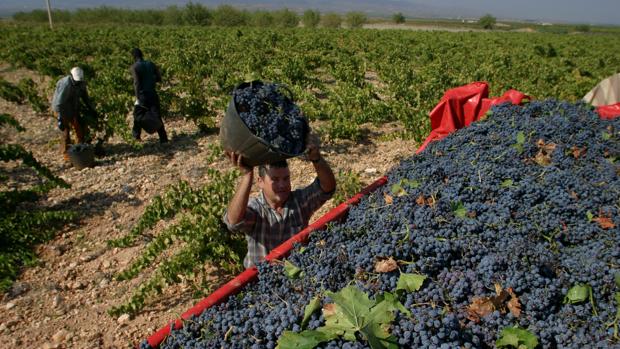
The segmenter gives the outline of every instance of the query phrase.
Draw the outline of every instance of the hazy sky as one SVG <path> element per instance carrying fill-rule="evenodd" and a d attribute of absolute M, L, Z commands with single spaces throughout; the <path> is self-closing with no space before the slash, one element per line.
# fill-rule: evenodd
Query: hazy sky
<path fill-rule="evenodd" d="M 525 19 L 536 18 L 543 18 L 556 21 L 565 21 L 586 23 L 591 22 L 597 23 L 620 24 L 620 0 L 507 0 L 412 0 L 406 2 L 445 7 L 455 7 L 475 9 L 485 9 L 496 17 Z"/>
<path fill-rule="evenodd" d="M 294 8 L 305 7 L 312 8 L 337 4 L 348 8 L 358 6 L 369 8 L 367 4 L 373 4 L 375 9 L 382 4 L 391 9 L 400 4 L 408 4 L 408 10 L 415 11 L 421 9 L 439 16 L 461 16 L 465 17 L 478 16 L 489 13 L 498 18 L 543 20 L 553 22 L 564 22 L 620 25 L 620 0 L 341 0 L 230 0 L 192 0 L 197 3 L 207 4 L 211 6 L 225 3 L 263 5 L 269 4 Z M 116 0 L 50 0 L 54 8 L 95 7 L 105 5 L 120 7 L 164 7 L 172 4 L 183 5 L 190 0 L 134 0 L 130 1 Z M 0 10 L 29 10 L 35 8 L 45 8 L 45 0 L 0 0 Z M 349 10 L 357 10 L 355 7 Z"/>

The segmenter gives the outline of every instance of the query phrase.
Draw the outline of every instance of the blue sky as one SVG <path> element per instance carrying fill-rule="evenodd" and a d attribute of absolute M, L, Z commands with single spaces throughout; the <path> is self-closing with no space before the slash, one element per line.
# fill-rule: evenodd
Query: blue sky
<path fill-rule="evenodd" d="M 271 6 L 295 8 L 323 8 L 330 10 L 337 6 L 338 10 L 381 9 L 392 11 L 397 10 L 398 5 L 403 7 L 402 13 L 428 13 L 436 16 L 447 17 L 461 16 L 466 17 L 476 17 L 488 13 L 500 19 L 526 19 L 559 22 L 620 25 L 620 0 L 438 0 L 229 0 L 192 0 L 213 7 L 227 2 L 234 5 L 243 4 L 257 6 Z M 116 7 L 149 8 L 159 8 L 174 4 L 184 6 L 189 0 L 50 0 L 54 8 L 71 9 L 77 7 L 94 7 L 106 5 Z M 14 10 L 30 10 L 34 8 L 45 8 L 45 0 L 0 0 L 0 11 L 9 9 Z"/>

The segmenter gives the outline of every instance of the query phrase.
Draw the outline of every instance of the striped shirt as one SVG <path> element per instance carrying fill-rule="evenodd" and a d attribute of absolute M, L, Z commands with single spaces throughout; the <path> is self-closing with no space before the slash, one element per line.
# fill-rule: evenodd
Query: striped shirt
<path fill-rule="evenodd" d="M 248 268 L 262 260 L 271 250 L 290 238 L 307 226 L 313 213 L 321 207 L 332 196 L 334 192 L 326 193 L 321 189 L 318 177 L 307 187 L 292 191 L 283 208 L 281 215 L 267 203 L 262 190 L 257 197 L 250 198 L 243 220 L 233 225 L 229 223 L 227 211 L 224 215 L 223 221 L 231 232 L 244 232 L 247 241 L 248 251 L 244 261 L 244 266 Z"/>

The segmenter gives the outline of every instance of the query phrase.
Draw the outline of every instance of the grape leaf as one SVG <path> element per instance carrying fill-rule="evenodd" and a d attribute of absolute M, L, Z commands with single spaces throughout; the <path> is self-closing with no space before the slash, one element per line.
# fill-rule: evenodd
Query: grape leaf
<path fill-rule="evenodd" d="M 525 143 L 525 135 L 523 131 L 521 131 L 517 133 L 517 144 L 521 144 L 521 145 Z"/>
<path fill-rule="evenodd" d="M 503 181 L 502 182 L 500 186 L 503 188 L 508 188 L 512 187 L 514 182 L 513 181 L 512 179 L 507 179 Z"/>
<path fill-rule="evenodd" d="M 403 187 L 402 184 L 402 182 L 400 182 L 393 184 L 391 187 L 391 192 L 393 195 L 400 196 L 407 195 L 407 193 Z"/>
<path fill-rule="evenodd" d="M 418 291 L 422 287 L 423 283 L 427 277 L 424 275 L 419 274 L 401 273 L 398 281 L 396 290 L 404 290 L 408 292 Z"/>
<path fill-rule="evenodd" d="M 569 289 L 564 299 L 564 303 L 568 303 L 573 304 L 582 302 L 588 300 L 592 290 L 591 286 L 582 284 L 578 284 Z"/>
<path fill-rule="evenodd" d="M 347 286 L 337 293 L 328 292 L 328 296 L 333 300 L 335 304 L 327 305 L 324 307 L 323 312 L 326 322 L 325 326 L 330 333 L 335 333 L 342 336 L 347 340 L 351 341 L 355 341 L 355 333 L 365 326 L 364 322 L 370 311 L 370 309 L 374 302 L 369 299 L 367 295 L 354 286 Z"/>
<path fill-rule="evenodd" d="M 615 277 L 615 282 L 617 287 L 620 288 L 620 273 L 616 273 L 614 279 Z"/>
<path fill-rule="evenodd" d="M 284 331 L 278 340 L 276 349 L 312 349 L 322 342 L 328 341 L 337 338 L 334 335 L 316 330 L 310 330 L 297 333 L 290 331 Z"/>
<path fill-rule="evenodd" d="M 591 221 L 597 222 L 602 229 L 611 229 L 615 228 L 615 225 L 612 220 L 608 217 L 601 216 L 601 217 L 592 218 Z"/>
<path fill-rule="evenodd" d="M 302 270 L 290 262 L 290 261 L 286 260 L 284 263 L 284 268 L 286 276 L 290 279 L 296 279 L 302 276 L 303 274 Z"/>
<path fill-rule="evenodd" d="M 411 316 L 411 312 L 406 308 L 404 306 L 396 297 L 393 293 L 388 292 L 384 292 L 384 293 L 376 297 L 376 302 L 379 304 L 386 303 L 382 306 L 388 307 L 390 311 L 398 310 L 402 313 L 408 315 L 406 316 Z"/>
<path fill-rule="evenodd" d="M 320 297 L 316 296 L 315 296 L 304 309 L 304 316 L 302 320 L 301 327 L 303 329 L 305 329 L 310 319 L 312 314 L 316 311 L 321 308 L 321 306 Z"/>
<path fill-rule="evenodd" d="M 496 345 L 498 348 L 507 347 L 534 349 L 538 344 L 538 340 L 536 336 L 530 332 L 526 330 L 515 327 L 508 327 L 503 329 L 500 335 L 500 338 L 496 341 Z"/>
<path fill-rule="evenodd" d="M 454 201 L 451 205 L 452 210 L 455 216 L 460 218 L 464 218 L 466 217 L 468 212 L 466 208 L 464 207 L 463 203 L 459 202 L 454 203 Z"/>

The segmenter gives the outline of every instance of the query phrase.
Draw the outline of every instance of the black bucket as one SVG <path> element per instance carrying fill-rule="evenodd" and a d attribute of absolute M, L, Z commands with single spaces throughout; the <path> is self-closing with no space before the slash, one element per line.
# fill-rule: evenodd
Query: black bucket
<path fill-rule="evenodd" d="M 244 164 L 248 166 L 257 166 L 276 162 L 301 155 L 302 154 L 289 154 L 273 148 L 270 144 L 261 138 L 254 135 L 244 122 L 239 115 L 233 95 L 230 101 L 226 112 L 221 124 L 219 136 L 222 147 L 227 151 L 231 151 L 242 155 Z M 237 86 L 235 90 L 253 86 L 260 86 L 264 83 L 260 81 L 254 81 L 250 82 L 245 82 Z"/>
<path fill-rule="evenodd" d="M 77 144 L 70 147 L 68 151 L 69 158 L 73 166 L 74 167 L 79 170 L 88 167 L 94 167 L 95 164 L 94 147 L 88 144 Z"/>

